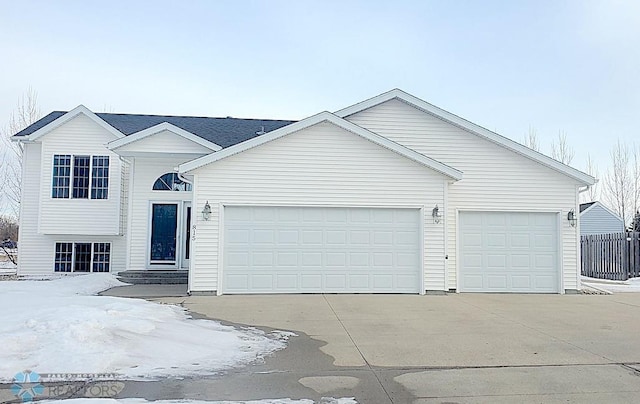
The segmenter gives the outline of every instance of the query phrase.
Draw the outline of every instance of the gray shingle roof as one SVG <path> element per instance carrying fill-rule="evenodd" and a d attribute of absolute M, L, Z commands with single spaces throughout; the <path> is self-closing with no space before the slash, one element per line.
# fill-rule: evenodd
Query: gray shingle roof
<path fill-rule="evenodd" d="M 584 203 L 579 205 L 580 214 L 582 212 L 597 202 L 593 201 L 595 202 Z"/>
<path fill-rule="evenodd" d="M 171 116 L 103 113 L 95 114 L 126 136 L 164 122 L 169 123 L 203 138 L 225 148 L 257 136 L 258 131 L 269 132 L 295 122 L 288 120 L 274 120 L 227 118 L 193 117 L 187 116 Z M 27 136 L 65 114 L 65 111 L 54 111 L 34 123 L 16 134 L 15 136 Z"/>

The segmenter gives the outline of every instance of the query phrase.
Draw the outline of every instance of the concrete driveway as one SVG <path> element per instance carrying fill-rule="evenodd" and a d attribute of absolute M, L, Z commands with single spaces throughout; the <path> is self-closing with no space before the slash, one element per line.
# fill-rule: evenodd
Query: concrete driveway
<path fill-rule="evenodd" d="M 418 403 L 637 402 L 640 398 L 640 294 L 610 295 L 527 295 L 462 294 L 439 296 L 369 295 L 289 295 L 162 298 L 162 302 L 182 304 L 195 314 L 236 324 L 295 331 L 300 337 L 293 338 L 289 347 L 259 365 L 243 369 L 216 380 L 176 381 L 177 398 L 246 399 L 287 397 L 308 398 L 355 396 L 360 403 Z M 148 398 L 173 398 L 156 394 L 140 385 L 137 392 Z M 172 382 L 166 382 L 162 390 L 169 391 Z"/>

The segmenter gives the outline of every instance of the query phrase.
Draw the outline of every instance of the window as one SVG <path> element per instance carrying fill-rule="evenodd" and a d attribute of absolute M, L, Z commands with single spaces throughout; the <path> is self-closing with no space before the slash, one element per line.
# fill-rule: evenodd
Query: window
<path fill-rule="evenodd" d="M 54 155 L 53 165 L 52 186 L 52 198 L 69 198 L 70 179 L 71 171 L 71 155 Z"/>
<path fill-rule="evenodd" d="M 60 242 L 55 244 L 55 255 L 54 272 L 110 272 L 110 250 L 111 244 L 102 242 L 98 243 L 80 243 Z"/>
<path fill-rule="evenodd" d="M 109 272 L 110 262 L 110 243 L 94 243 L 93 262 L 93 272 Z"/>
<path fill-rule="evenodd" d="M 73 198 L 83 199 L 87 199 L 89 195 L 89 174 L 90 160 L 89 156 L 74 156 L 73 173 Z"/>
<path fill-rule="evenodd" d="M 171 191 L 191 191 L 192 187 L 190 183 L 186 182 L 180 178 L 176 173 L 166 173 L 157 179 L 154 184 L 152 190 Z"/>
<path fill-rule="evenodd" d="M 108 199 L 109 162 L 109 156 L 63 155 L 54 155 L 53 160 L 52 191 L 52 198 L 97 199 Z"/>
<path fill-rule="evenodd" d="M 90 272 L 91 266 L 91 260 L 92 256 L 91 251 L 92 243 L 75 243 L 74 248 L 74 272 Z"/>
<path fill-rule="evenodd" d="M 92 167 L 92 174 L 91 199 L 107 199 L 108 197 L 109 164 L 109 157 L 105 156 L 93 156 Z"/>
<path fill-rule="evenodd" d="M 56 243 L 55 259 L 54 270 L 56 272 L 71 272 L 72 261 L 73 255 L 73 243 Z"/>

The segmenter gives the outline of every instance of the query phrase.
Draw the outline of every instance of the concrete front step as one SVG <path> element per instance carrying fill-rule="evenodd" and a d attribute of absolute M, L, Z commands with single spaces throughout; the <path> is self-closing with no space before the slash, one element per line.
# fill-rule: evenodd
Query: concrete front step
<path fill-rule="evenodd" d="M 117 274 L 117 278 L 121 281 L 131 284 L 186 284 L 188 280 L 188 271 L 184 270 L 176 270 L 172 271 L 162 270 L 157 270 L 139 271 L 133 270 L 131 271 L 124 271 Z"/>

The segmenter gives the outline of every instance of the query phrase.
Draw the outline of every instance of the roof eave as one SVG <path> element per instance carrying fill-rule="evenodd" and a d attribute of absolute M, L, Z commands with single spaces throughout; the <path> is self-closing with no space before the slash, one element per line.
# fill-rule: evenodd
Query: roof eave
<path fill-rule="evenodd" d="M 340 110 L 334 113 L 339 117 L 344 118 L 354 114 L 394 99 L 397 99 L 410 105 L 424 112 L 434 116 L 462 129 L 477 135 L 504 147 L 523 156 L 564 174 L 586 186 L 594 185 L 597 179 L 574 168 L 557 161 L 545 155 L 520 144 L 510 139 L 489 130 L 431 104 L 401 90 L 397 88 L 384 93 Z"/>
<path fill-rule="evenodd" d="M 195 160 L 182 164 L 178 167 L 180 173 L 186 173 L 228 157 L 242 152 L 289 134 L 294 133 L 325 121 L 329 122 L 343 129 L 365 138 L 378 145 L 386 148 L 442 174 L 456 181 L 462 179 L 463 173 L 454 168 L 430 158 L 357 125 L 333 114 L 325 111 L 268 133 L 235 145 Z"/>

